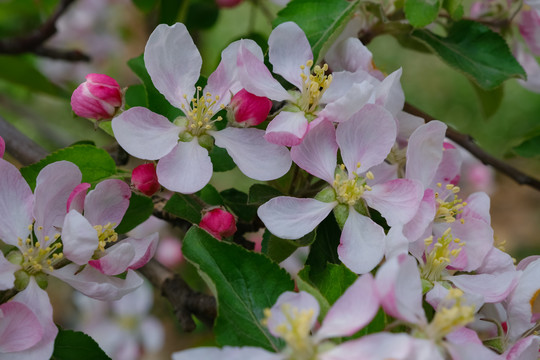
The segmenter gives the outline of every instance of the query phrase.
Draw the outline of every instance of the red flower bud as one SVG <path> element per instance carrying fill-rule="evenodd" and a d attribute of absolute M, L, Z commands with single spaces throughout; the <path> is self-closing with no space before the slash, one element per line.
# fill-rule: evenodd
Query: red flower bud
<path fill-rule="evenodd" d="M 208 232 L 216 238 L 220 240 L 224 237 L 228 237 L 233 235 L 237 230 L 234 216 L 230 213 L 220 208 L 216 208 L 212 210 L 207 212 L 203 216 L 199 226 L 200 227 Z"/>
<path fill-rule="evenodd" d="M 234 95 L 229 106 L 229 116 L 236 122 L 248 126 L 255 126 L 263 122 L 267 118 L 272 106 L 272 101 L 265 97 L 260 97 L 250 93 L 243 89 Z"/>
<path fill-rule="evenodd" d="M 159 191 L 161 187 L 158 181 L 156 170 L 154 163 L 148 163 L 137 166 L 132 173 L 131 184 L 139 191 L 148 196 L 150 196 Z"/>
<path fill-rule="evenodd" d="M 89 74 L 85 77 L 87 81 L 79 85 L 72 95 L 71 100 L 72 111 L 79 116 L 96 120 L 109 119 L 113 117 L 118 107 L 122 106 L 122 93 L 119 84 L 112 78 L 106 75 L 100 74 Z"/>
<path fill-rule="evenodd" d="M 216 4 L 221 8 L 231 8 L 236 6 L 243 2 L 243 0 L 216 0 Z"/>

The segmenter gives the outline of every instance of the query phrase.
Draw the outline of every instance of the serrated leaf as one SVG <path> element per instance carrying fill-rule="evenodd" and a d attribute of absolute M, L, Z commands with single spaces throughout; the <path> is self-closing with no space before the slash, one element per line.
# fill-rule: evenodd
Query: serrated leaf
<path fill-rule="evenodd" d="M 540 134 L 526 140 L 519 145 L 512 149 L 519 155 L 525 157 L 534 157 L 540 155 Z"/>
<path fill-rule="evenodd" d="M 201 204 L 191 197 L 187 195 L 176 193 L 169 200 L 165 206 L 164 210 L 181 218 L 196 224 L 200 223 L 201 219 L 201 214 L 202 208 Z"/>
<path fill-rule="evenodd" d="M 59 150 L 47 156 L 47 157 L 36 163 L 21 169 L 21 173 L 32 189 L 34 189 L 36 184 L 36 179 L 39 173 L 45 166 L 54 162 L 64 160 L 69 161 L 78 166 L 82 174 L 82 181 L 94 184 L 111 176 L 116 174 L 116 166 L 114 161 L 111 157 L 105 150 L 89 145 L 76 145 Z"/>
<path fill-rule="evenodd" d="M 280 191 L 271 186 L 263 184 L 254 184 L 249 188 L 248 204 L 261 205 L 266 202 L 275 197 L 284 195 Z"/>
<path fill-rule="evenodd" d="M 433 22 L 438 16 L 439 11 L 441 7 L 441 0 L 406 0 L 404 7 L 406 17 L 409 22 L 415 27 L 423 27 Z"/>
<path fill-rule="evenodd" d="M 315 63 L 320 62 L 328 48 L 341 32 L 358 8 L 360 1 L 358 0 L 351 1 L 343 0 L 292 0 L 279 12 L 277 17 L 273 23 L 274 27 L 284 22 L 293 21 L 303 29 L 312 48 Z"/>
<path fill-rule="evenodd" d="M 447 11 L 453 20 L 459 20 L 464 16 L 463 0 L 444 0 L 443 2 L 443 6 Z"/>
<path fill-rule="evenodd" d="M 71 360 L 75 359 L 80 360 L 111 360 L 99 346 L 96 341 L 86 334 L 81 332 L 60 329 L 54 343 L 54 351 L 50 360 Z"/>
<path fill-rule="evenodd" d="M 148 219 L 152 214 L 154 207 L 152 199 L 146 196 L 136 194 L 132 193 L 130 200 L 129 206 L 122 220 L 115 230 L 117 233 L 122 234 L 126 233 Z"/>
<path fill-rule="evenodd" d="M 148 107 L 148 100 L 146 90 L 143 84 L 139 84 L 128 87 L 125 94 L 125 99 L 126 109 L 137 106 Z"/>
<path fill-rule="evenodd" d="M 493 89 L 509 78 L 526 78 L 525 71 L 512 55 L 505 41 L 501 36 L 485 26 L 476 22 L 467 20 L 461 20 L 453 25 L 448 32 L 448 36 L 444 38 L 425 29 L 415 30 L 411 35 L 424 42 L 450 66 L 464 73 L 477 83 L 481 88 L 489 90 Z"/>
<path fill-rule="evenodd" d="M 358 277 L 358 275 L 354 273 L 342 264 L 337 264 L 327 263 L 323 269 L 319 268 L 310 269 L 309 278 L 331 305 L 346 291 L 348 287 L 354 283 Z"/>
<path fill-rule="evenodd" d="M 487 120 L 489 118 L 496 113 L 500 106 L 502 102 L 504 95 L 504 84 L 492 90 L 485 90 L 481 88 L 475 83 L 471 81 L 474 88 L 479 99 L 482 113 Z"/>
<path fill-rule="evenodd" d="M 248 199 L 248 195 L 238 190 L 232 188 L 222 191 L 220 194 L 223 199 L 224 204 L 228 207 L 243 221 L 250 222 L 256 216 L 257 207 L 253 205 L 247 203 Z"/>
<path fill-rule="evenodd" d="M 271 234 L 267 229 L 263 235 L 262 251 L 277 263 L 279 263 L 286 259 L 295 251 L 300 247 L 303 247 L 311 245 L 315 239 L 316 235 L 316 229 L 301 238 L 295 240 L 283 239 Z"/>
<path fill-rule="evenodd" d="M 213 165 L 213 172 L 221 172 L 228 171 L 234 169 L 236 165 L 225 149 L 217 146 L 214 146 L 210 152 L 209 155 Z"/>
<path fill-rule="evenodd" d="M 294 283 L 286 272 L 262 254 L 251 252 L 234 244 L 220 242 L 200 228 L 193 226 L 187 233 L 183 242 L 183 253 L 186 258 L 197 267 L 216 295 L 218 306 L 218 314 L 214 329 L 216 336 L 216 340 L 220 345 L 239 346 L 254 346 L 276 351 L 282 347 L 283 343 L 280 339 L 273 337 L 262 323 L 264 309 L 272 307 L 277 299 L 283 292 L 294 290 Z"/>

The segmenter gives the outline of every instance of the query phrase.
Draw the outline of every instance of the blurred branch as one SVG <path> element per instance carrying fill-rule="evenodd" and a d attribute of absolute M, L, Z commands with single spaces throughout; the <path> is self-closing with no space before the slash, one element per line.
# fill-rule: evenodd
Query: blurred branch
<path fill-rule="evenodd" d="M 524 173 L 503 161 L 487 153 L 475 143 L 474 139 L 469 135 L 461 133 L 450 127 L 448 127 L 446 133 L 447 137 L 467 150 L 486 165 L 490 165 L 494 168 L 512 179 L 521 185 L 527 185 L 537 190 L 540 190 L 540 181 Z M 405 102 L 404 111 L 422 118 L 427 122 L 435 119 L 435 118 L 419 109 L 408 103 Z"/>
<path fill-rule="evenodd" d="M 15 158 L 23 165 L 29 165 L 38 161 L 47 156 L 48 152 L 43 148 L 27 137 L 2 117 L 0 115 L 0 135 L 4 139 L 6 146 L 6 151 Z"/>
<path fill-rule="evenodd" d="M 30 52 L 42 56 L 57 59 L 61 59 L 69 61 L 89 61 L 90 57 L 79 51 L 53 49 L 41 46 L 57 32 L 56 23 L 59 18 L 64 14 L 67 9 L 75 0 L 61 0 L 59 4 L 51 16 L 39 27 L 31 32 L 24 35 L 8 38 L 0 39 L 0 54 L 7 54 L 16 55 Z"/>

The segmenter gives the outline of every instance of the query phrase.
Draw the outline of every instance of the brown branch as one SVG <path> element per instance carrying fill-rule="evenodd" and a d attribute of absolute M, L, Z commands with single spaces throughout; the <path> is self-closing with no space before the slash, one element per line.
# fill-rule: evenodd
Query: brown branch
<path fill-rule="evenodd" d="M 17 129 L 0 116 L 0 136 L 4 139 L 6 146 L 6 151 L 15 158 L 23 165 L 29 165 L 38 161 L 47 156 L 48 152 L 23 134 Z"/>
<path fill-rule="evenodd" d="M 540 190 L 540 181 L 524 173 L 503 161 L 487 153 L 475 143 L 474 139 L 469 135 L 461 133 L 449 126 L 446 132 L 447 137 L 463 147 L 480 160 L 486 165 L 490 165 L 499 171 L 512 179 L 521 185 L 527 185 L 537 190 Z M 422 118 L 427 122 L 435 120 L 435 118 L 412 105 L 405 102 L 404 111 Z"/>
<path fill-rule="evenodd" d="M 79 50 L 67 50 L 45 47 L 41 46 L 34 49 L 33 53 L 40 56 L 49 58 L 74 62 L 79 61 L 89 62 L 92 59 L 88 55 L 84 53 Z"/>

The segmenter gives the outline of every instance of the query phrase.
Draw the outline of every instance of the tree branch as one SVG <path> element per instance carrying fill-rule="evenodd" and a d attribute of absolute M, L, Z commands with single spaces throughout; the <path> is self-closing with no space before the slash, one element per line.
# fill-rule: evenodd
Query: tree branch
<path fill-rule="evenodd" d="M 490 165 L 502 173 L 506 175 L 521 185 L 527 185 L 537 190 L 540 190 L 540 181 L 524 173 L 510 165 L 487 153 L 476 144 L 473 138 L 469 135 L 461 133 L 451 127 L 447 127 L 446 136 L 467 150 L 486 165 Z M 422 118 L 427 122 L 434 120 L 435 118 L 412 105 L 405 102 L 404 111 Z"/>

